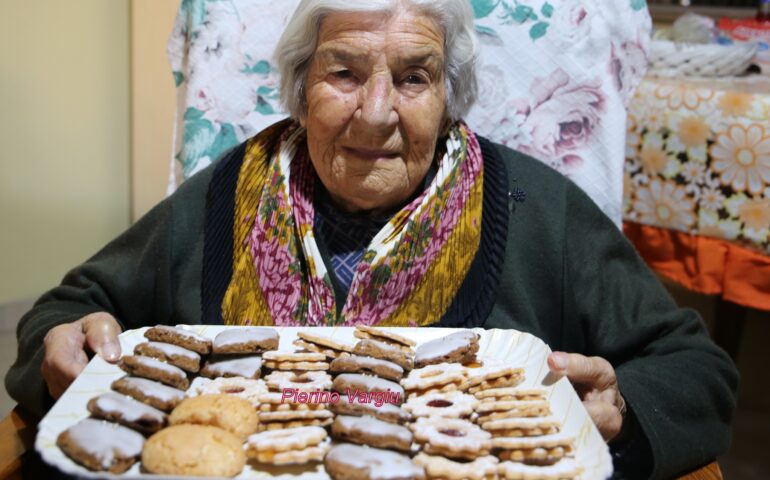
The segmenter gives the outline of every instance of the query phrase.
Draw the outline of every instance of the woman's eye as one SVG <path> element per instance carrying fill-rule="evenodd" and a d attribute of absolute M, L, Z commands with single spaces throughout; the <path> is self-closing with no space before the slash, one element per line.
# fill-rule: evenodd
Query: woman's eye
<path fill-rule="evenodd" d="M 426 81 L 424 77 L 420 75 L 416 74 L 408 74 L 404 79 L 404 83 L 408 84 L 417 85 L 426 83 Z"/>
<path fill-rule="evenodd" d="M 344 70 L 340 70 L 333 73 L 334 76 L 341 79 L 348 79 L 353 77 L 353 75 L 352 71 L 345 69 Z"/>

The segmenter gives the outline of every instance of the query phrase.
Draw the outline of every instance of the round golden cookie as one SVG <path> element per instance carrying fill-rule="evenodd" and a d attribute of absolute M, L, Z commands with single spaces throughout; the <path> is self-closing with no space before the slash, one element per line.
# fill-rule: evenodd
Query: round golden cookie
<path fill-rule="evenodd" d="M 181 402 L 169 415 L 169 425 L 188 424 L 193 424 L 219 427 L 232 433 L 242 441 L 246 440 L 248 436 L 256 432 L 258 423 L 257 413 L 250 402 L 241 398 L 224 394 L 213 394 L 188 398 Z"/>
<path fill-rule="evenodd" d="M 217 427 L 198 425 L 175 425 L 160 431 L 148 439 L 142 451 L 142 465 L 149 473 L 179 476 L 231 477 L 240 473 L 245 466 L 246 458 L 241 441 L 232 433 Z"/>

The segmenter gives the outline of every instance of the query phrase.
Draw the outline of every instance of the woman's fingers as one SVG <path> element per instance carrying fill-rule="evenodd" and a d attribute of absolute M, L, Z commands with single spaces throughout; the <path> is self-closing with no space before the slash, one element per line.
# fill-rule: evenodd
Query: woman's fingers
<path fill-rule="evenodd" d="M 41 365 L 41 372 L 50 393 L 54 398 L 58 398 L 66 389 L 80 372 L 84 369 L 88 362 L 88 358 L 84 351 L 85 337 L 79 324 L 75 323 L 66 324 L 55 327 L 48 332 L 44 340 L 45 351 L 43 361 Z"/>
<path fill-rule="evenodd" d="M 621 414 L 617 407 L 610 403 L 598 400 L 584 401 L 583 403 L 589 414 L 605 441 L 609 441 L 613 438 L 618 435 L 622 427 L 623 419 Z"/>
<path fill-rule="evenodd" d="M 113 363 L 119 359 L 121 351 L 118 336 L 121 331 L 121 327 L 112 315 L 105 312 L 96 312 L 80 319 L 82 330 L 86 338 L 86 344 L 91 351 L 98 354 L 107 361 Z"/>
<path fill-rule="evenodd" d="M 100 355 L 107 361 L 116 362 L 120 355 L 120 347 L 118 338 L 121 328 L 113 316 L 103 312 L 98 312 L 84 317 L 74 322 L 57 326 L 51 329 L 47 334 L 44 340 L 44 356 L 41 366 L 41 372 L 51 394 L 55 398 L 59 398 L 85 367 L 89 360 L 86 352 L 86 348 Z"/>
<path fill-rule="evenodd" d="M 548 356 L 548 363 L 549 367 L 554 373 L 566 376 L 573 383 L 586 385 L 598 390 L 604 390 L 616 386 L 616 379 L 615 372 L 611 364 L 601 357 L 587 357 L 579 354 L 560 352 L 554 352 Z"/>

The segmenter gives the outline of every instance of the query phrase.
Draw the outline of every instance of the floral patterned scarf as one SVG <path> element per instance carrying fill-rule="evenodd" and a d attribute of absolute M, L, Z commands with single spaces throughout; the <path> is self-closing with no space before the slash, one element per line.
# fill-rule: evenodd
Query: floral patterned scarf
<path fill-rule="evenodd" d="M 422 326 L 438 322 L 453 300 L 480 246 L 483 185 L 483 164 L 481 150 L 475 135 L 461 122 L 450 128 L 435 177 L 425 190 L 405 206 L 375 235 L 358 265 L 345 302 L 339 315 L 331 279 L 314 236 L 314 190 L 319 183 L 307 151 L 305 130 L 294 122 L 281 122 L 263 131 L 248 142 L 236 185 L 233 237 L 233 272 L 222 303 L 222 315 L 226 325 L 319 326 L 340 325 Z"/>

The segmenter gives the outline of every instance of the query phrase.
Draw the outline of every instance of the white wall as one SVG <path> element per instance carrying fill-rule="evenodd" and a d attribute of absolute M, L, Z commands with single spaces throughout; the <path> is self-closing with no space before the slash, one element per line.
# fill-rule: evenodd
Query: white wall
<path fill-rule="evenodd" d="M 0 9 L 0 303 L 36 296 L 57 283 L 69 268 L 81 262 L 129 225 L 129 8 L 127 0 L 4 0 Z"/>
<path fill-rule="evenodd" d="M 132 220 L 136 220 L 165 196 L 172 149 L 172 137 L 176 98 L 173 78 L 166 55 L 166 44 L 171 31 L 180 0 L 132 0 L 130 5 L 131 15 L 130 41 L 131 45 L 131 203 Z"/>

